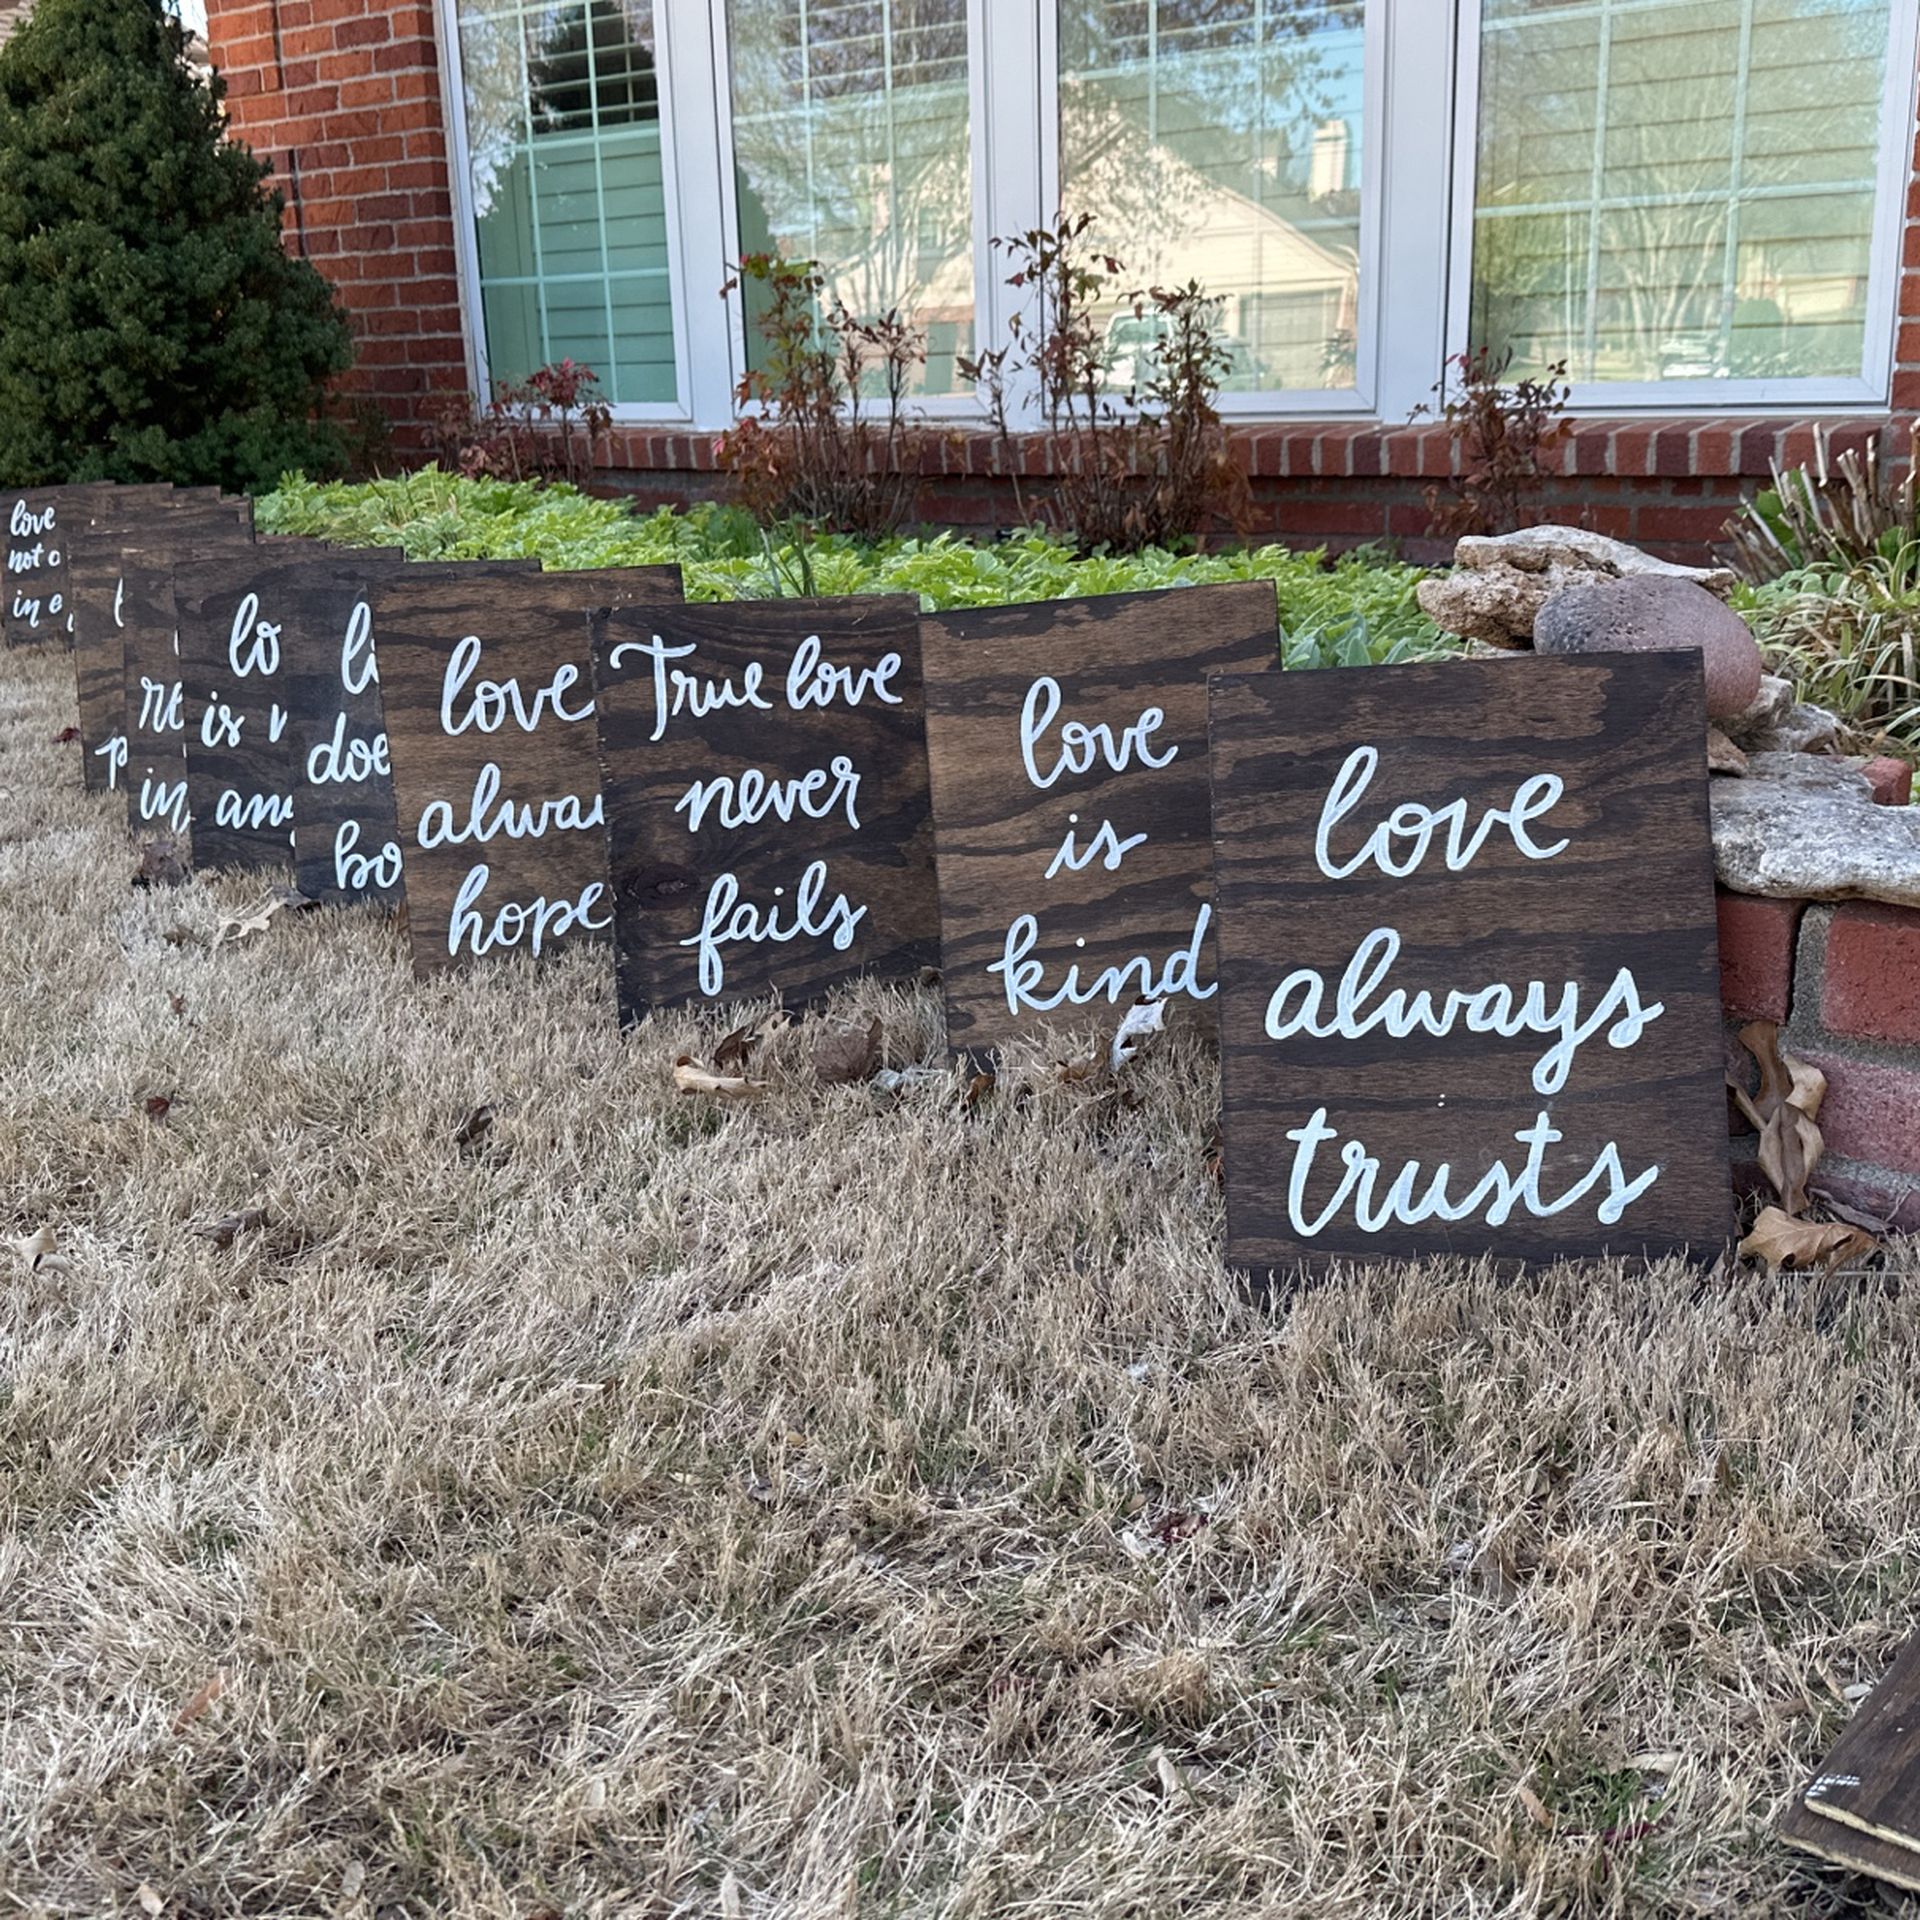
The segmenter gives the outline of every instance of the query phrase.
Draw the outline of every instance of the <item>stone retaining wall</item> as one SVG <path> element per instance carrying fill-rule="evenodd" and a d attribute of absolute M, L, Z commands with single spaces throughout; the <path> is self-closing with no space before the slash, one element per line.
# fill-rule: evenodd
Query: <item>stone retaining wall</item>
<path fill-rule="evenodd" d="M 1719 903 L 1720 959 L 1730 1067 L 1753 1085 L 1752 1063 L 1734 1037 L 1740 1025 L 1759 1018 L 1780 1024 L 1784 1050 L 1821 1068 L 1829 1083 L 1819 1118 L 1827 1148 L 1812 1183 L 1815 1190 L 1908 1230 L 1920 1230 L 1920 910 L 1854 901 L 1835 903 L 1763 898 L 1722 891 Z M 1760 1183 L 1752 1132 L 1742 1127 L 1732 1143 L 1737 1175 L 1746 1187 Z M 1908 784 L 1890 774 L 1875 786 L 1887 802 L 1904 801 Z"/>

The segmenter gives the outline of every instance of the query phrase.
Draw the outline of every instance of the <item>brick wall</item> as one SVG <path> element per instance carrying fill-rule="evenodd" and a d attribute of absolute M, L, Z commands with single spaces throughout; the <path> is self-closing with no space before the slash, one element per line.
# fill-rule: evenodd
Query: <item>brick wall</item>
<path fill-rule="evenodd" d="M 288 248 L 312 260 L 337 289 L 355 334 L 356 364 L 339 389 L 347 404 L 370 403 L 394 425 L 400 451 L 417 450 L 424 402 L 433 391 L 464 391 L 469 383 L 455 260 L 447 141 L 432 7 L 423 0 L 213 0 L 209 8 L 209 53 L 226 80 L 231 130 L 274 166 L 275 182 L 288 202 L 285 225 Z"/>
<path fill-rule="evenodd" d="M 1731 1036 L 1746 1021 L 1760 1019 L 1780 1024 L 1785 1051 L 1820 1068 L 1829 1082 L 1818 1119 L 1827 1146 L 1812 1183 L 1813 1189 L 1909 1230 L 1920 1230 L 1920 911 L 1855 901 L 1836 904 L 1756 898 L 1723 892 L 1720 897 L 1720 945 L 1723 1001 L 1729 1028 L 1729 1069 L 1743 1073 L 1752 1087 L 1751 1065 Z M 1759 1185 L 1751 1132 L 1733 1145 L 1737 1172 L 1746 1186 Z"/>

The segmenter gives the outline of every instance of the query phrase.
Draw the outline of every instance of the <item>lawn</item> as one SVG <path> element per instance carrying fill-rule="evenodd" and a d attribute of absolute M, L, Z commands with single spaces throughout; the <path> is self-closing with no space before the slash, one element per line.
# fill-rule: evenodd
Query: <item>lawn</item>
<path fill-rule="evenodd" d="M 81 794 L 67 662 L 6 657 L 0 678 L 0 1242 L 54 1230 L 52 1257 L 0 1256 L 0 1895 L 22 1915 L 648 1916 L 1825 1915 L 1850 1910 L 1845 1881 L 1784 1851 L 1770 1825 L 1913 1621 L 1920 1562 L 1920 1293 L 1899 1284 L 1570 1265 L 1504 1284 L 1465 1264 L 1346 1274 L 1269 1313 L 1221 1273 L 1212 1061 L 1177 1049 L 1136 1070 L 1127 1100 L 1025 1053 L 971 1109 L 942 1071 L 887 1087 L 818 1085 L 800 1026 L 754 1059 L 769 1096 L 735 1109 L 673 1091 L 675 1056 L 710 1053 L 716 1029 L 688 1015 L 617 1036 L 610 982 L 589 957 L 415 985 L 396 929 L 366 914 L 284 913 L 251 938 L 214 941 L 264 890 L 224 876 L 139 892 L 117 809 Z M 891 1065 L 940 1064 L 938 998 L 919 988 L 854 995 L 825 1024 L 881 1014 Z M 194 1230 L 258 1207 L 227 1245 Z"/>

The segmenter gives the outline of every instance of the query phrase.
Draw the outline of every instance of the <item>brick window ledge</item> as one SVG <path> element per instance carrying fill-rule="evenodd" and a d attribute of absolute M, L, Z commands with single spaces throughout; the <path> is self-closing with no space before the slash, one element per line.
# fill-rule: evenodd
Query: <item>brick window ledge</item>
<path fill-rule="evenodd" d="M 1864 447 L 1887 429 L 1888 416 L 1825 416 L 1808 418 L 1583 416 L 1570 420 L 1561 441 L 1542 461 L 1547 474 L 1558 477 L 1766 479 L 1774 464 L 1791 466 L 1812 458 L 1817 429 L 1825 428 L 1833 454 Z M 1248 476 L 1261 479 L 1364 478 L 1444 479 L 1453 468 L 1451 435 L 1444 423 L 1306 422 L 1229 422 L 1229 435 L 1236 459 Z M 717 471 L 716 434 L 617 425 L 610 430 L 601 458 L 610 469 L 698 473 Z M 943 429 L 930 426 L 921 469 L 927 477 L 1007 478 L 1017 470 L 997 435 L 973 429 Z M 1013 437 L 1012 458 L 1022 476 L 1044 476 L 1051 468 L 1045 435 L 1024 432 Z"/>

